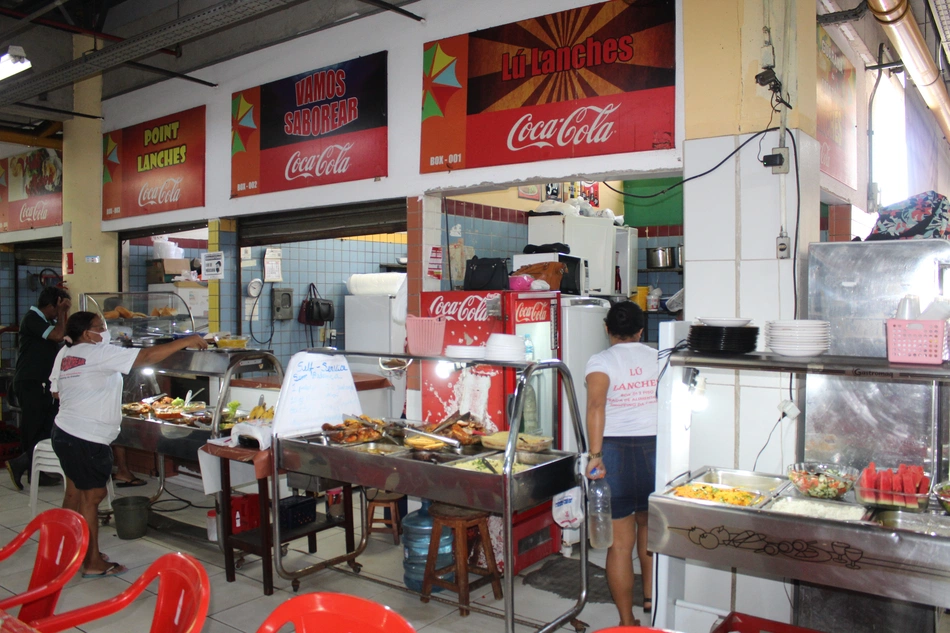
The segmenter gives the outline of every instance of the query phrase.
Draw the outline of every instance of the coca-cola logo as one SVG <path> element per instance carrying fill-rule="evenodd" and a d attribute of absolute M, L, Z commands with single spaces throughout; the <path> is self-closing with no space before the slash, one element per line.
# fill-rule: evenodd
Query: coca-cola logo
<path fill-rule="evenodd" d="M 603 143 L 609 140 L 613 134 L 614 121 L 607 121 L 611 115 L 620 109 L 620 104 L 609 104 L 603 107 L 593 106 L 582 106 L 566 117 L 535 121 L 532 113 L 526 113 L 515 123 L 509 132 L 507 140 L 507 148 L 512 151 L 518 151 L 532 147 L 552 147 L 554 143 L 561 147 Z"/>
<path fill-rule="evenodd" d="M 526 303 L 517 303 L 515 313 L 516 323 L 524 323 L 543 322 L 549 320 L 549 316 L 548 302 L 540 301 L 532 304 Z"/>
<path fill-rule="evenodd" d="M 289 181 L 299 178 L 308 178 L 342 174 L 346 173 L 350 166 L 350 157 L 348 153 L 353 146 L 352 142 L 343 145 L 333 144 L 328 146 L 318 155 L 303 155 L 299 150 L 292 154 L 285 167 L 285 179 Z"/>
<path fill-rule="evenodd" d="M 181 193 L 181 184 L 183 177 L 169 178 L 160 184 L 152 186 L 147 182 L 143 184 L 138 197 L 138 206 L 143 207 L 151 205 L 176 203 L 179 201 Z"/>
<path fill-rule="evenodd" d="M 447 301 L 443 295 L 437 295 L 429 306 L 429 315 L 434 316 L 445 316 L 448 320 L 467 321 L 488 321 L 488 314 L 486 298 L 475 295 L 470 295 L 459 301 Z"/>
<path fill-rule="evenodd" d="M 26 223 L 44 220 L 48 218 L 49 210 L 45 202 L 45 201 L 40 200 L 31 205 L 25 204 L 20 208 L 19 215 L 19 219 L 20 223 Z"/>

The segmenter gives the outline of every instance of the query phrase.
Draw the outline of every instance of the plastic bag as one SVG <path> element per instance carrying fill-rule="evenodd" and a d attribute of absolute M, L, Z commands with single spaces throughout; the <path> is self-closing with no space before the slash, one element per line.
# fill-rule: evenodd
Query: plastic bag
<path fill-rule="evenodd" d="M 558 525 L 564 528 L 579 528 L 584 516 L 582 508 L 583 493 L 580 487 L 575 487 L 553 496 L 552 507 L 552 514 L 555 521 Z"/>
<path fill-rule="evenodd" d="M 678 291 L 668 299 L 666 303 L 667 311 L 672 312 L 676 312 L 682 310 L 684 307 L 684 302 L 685 288 Z"/>

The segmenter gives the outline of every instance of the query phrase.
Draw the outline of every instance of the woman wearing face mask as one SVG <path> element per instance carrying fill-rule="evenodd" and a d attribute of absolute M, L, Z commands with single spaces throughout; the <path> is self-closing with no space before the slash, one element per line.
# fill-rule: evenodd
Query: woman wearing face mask
<path fill-rule="evenodd" d="M 50 377 L 51 391 L 61 402 L 51 435 L 52 445 L 66 476 L 67 484 L 63 507 L 77 511 L 86 519 L 90 533 L 90 541 L 82 571 L 83 578 L 103 577 L 121 574 L 127 570 L 124 566 L 106 561 L 98 548 L 98 506 L 107 494 L 106 484 L 112 474 L 113 456 L 110 445 L 119 435 L 121 420 L 122 375 L 136 367 L 154 364 L 187 347 L 206 349 L 208 344 L 197 335 L 150 348 L 136 349 L 109 345 L 110 335 L 101 316 L 90 312 L 77 312 L 67 319 L 65 335 L 66 347 L 62 348 L 55 359 Z"/>

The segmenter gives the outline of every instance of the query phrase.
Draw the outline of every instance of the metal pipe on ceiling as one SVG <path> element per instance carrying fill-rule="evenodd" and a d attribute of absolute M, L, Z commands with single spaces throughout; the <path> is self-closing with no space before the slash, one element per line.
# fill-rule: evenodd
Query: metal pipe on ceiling
<path fill-rule="evenodd" d="M 950 96 L 911 10 L 909 0 L 868 0 L 868 5 L 871 11 L 898 53 L 906 71 L 910 74 L 928 107 L 932 112 L 946 139 L 950 142 Z"/>

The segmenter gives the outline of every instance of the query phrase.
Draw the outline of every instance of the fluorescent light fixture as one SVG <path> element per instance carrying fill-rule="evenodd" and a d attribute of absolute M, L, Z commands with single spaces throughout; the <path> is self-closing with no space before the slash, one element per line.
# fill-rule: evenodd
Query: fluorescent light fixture
<path fill-rule="evenodd" d="M 0 56 L 0 81 L 31 68 L 31 63 L 26 57 L 24 49 L 21 47 L 12 45 L 3 50 Z"/>

